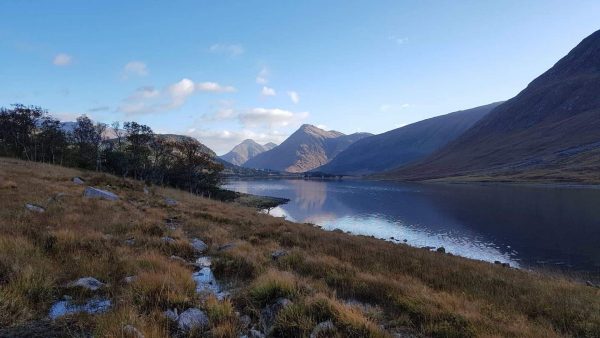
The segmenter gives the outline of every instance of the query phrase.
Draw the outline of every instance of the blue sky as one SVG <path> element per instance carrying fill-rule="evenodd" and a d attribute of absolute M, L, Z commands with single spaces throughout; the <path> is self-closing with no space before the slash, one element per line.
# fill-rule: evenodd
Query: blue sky
<path fill-rule="evenodd" d="M 193 135 L 221 154 L 245 138 L 253 138 L 260 142 L 280 142 L 304 122 L 348 133 L 362 131 L 378 133 L 430 117 L 510 98 L 519 92 L 534 78 L 550 67 L 585 37 L 600 28 L 600 1 L 332 1 L 176 1 L 51 1 L 1 0 L 0 8 L 0 107 L 18 103 L 41 105 L 65 121 L 84 113 L 101 122 L 136 120 L 149 125 L 157 132 Z"/>

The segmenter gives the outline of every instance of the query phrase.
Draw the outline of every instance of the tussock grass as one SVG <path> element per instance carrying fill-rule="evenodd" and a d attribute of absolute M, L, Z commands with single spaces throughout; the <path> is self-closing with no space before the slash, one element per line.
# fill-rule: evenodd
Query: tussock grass
<path fill-rule="evenodd" d="M 161 315 L 164 310 L 174 308 L 180 311 L 192 306 L 202 308 L 210 318 L 210 328 L 198 334 L 219 337 L 238 337 L 243 329 L 236 312 L 249 315 L 255 325 L 264 307 L 283 297 L 292 301 L 276 317 L 271 335 L 279 337 L 308 336 L 319 322 L 331 321 L 336 329 L 320 335 L 334 337 L 386 337 L 396 332 L 436 337 L 558 337 L 563 336 L 600 337 L 600 289 L 589 287 L 560 276 L 522 271 L 391 243 L 371 238 L 324 231 L 305 224 L 296 224 L 262 214 L 253 209 L 206 199 L 175 190 L 152 187 L 149 194 L 144 193 L 142 183 L 102 174 L 0 158 L 0 328 L 39 328 L 52 303 L 66 294 L 80 300 L 90 296 L 84 291 L 66 287 L 69 282 L 81 277 L 92 276 L 108 285 L 97 292 L 113 301 L 113 308 L 103 315 L 66 317 L 52 327 L 71 328 L 98 336 L 125 337 L 124 325 L 133 325 L 147 337 L 162 337 L 174 332 L 172 324 Z M 190 266 L 169 258 L 173 255 L 189 260 L 196 256 L 189 244 L 191 237 L 199 237 L 209 245 L 216 277 L 232 291 L 231 300 L 202 299 L 196 294 Z M 73 176 L 83 176 L 88 184 L 111 190 L 121 196 L 119 201 L 90 200 L 82 198 L 83 187 L 70 182 Z M 24 203 L 36 203 L 47 209 L 45 213 L 32 213 L 24 208 Z M 174 230 L 166 226 L 165 219 L 175 217 L 181 225 Z M 274 250 L 285 250 L 288 254 L 275 260 L 270 256 Z M 166 196 L 176 199 L 178 206 L 168 206 L 163 202 Z M 134 282 L 124 283 L 125 276 L 137 276 Z M 161 240 L 164 235 L 175 239 L 174 244 Z M 225 250 L 217 249 L 228 242 L 235 244 Z"/>

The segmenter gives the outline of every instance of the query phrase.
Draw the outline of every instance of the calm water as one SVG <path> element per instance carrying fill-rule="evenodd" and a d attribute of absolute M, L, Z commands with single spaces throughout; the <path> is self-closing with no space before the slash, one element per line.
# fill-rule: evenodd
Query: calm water
<path fill-rule="evenodd" d="M 290 198 L 291 202 L 271 210 L 271 214 L 285 217 L 290 220 L 317 224 L 328 230 L 339 229 L 357 234 L 371 235 L 384 239 L 400 241 L 406 240 L 408 244 L 419 247 L 425 246 L 444 247 L 451 253 L 480 260 L 509 262 L 513 266 L 524 268 L 541 267 L 552 270 L 559 269 L 588 274 L 595 279 L 600 278 L 600 189 L 532 186 L 462 184 L 412 184 L 358 181 L 250 180 L 229 182 L 224 186 L 229 189 L 252 194 Z"/>

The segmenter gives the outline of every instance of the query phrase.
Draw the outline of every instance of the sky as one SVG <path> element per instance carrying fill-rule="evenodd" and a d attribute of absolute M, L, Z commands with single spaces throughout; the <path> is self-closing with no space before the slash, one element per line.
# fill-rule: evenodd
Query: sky
<path fill-rule="evenodd" d="M 262 143 L 280 143 L 304 122 L 347 133 L 360 132 L 380 133 L 427 118 L 511 98 L 524 88 L 529 82 L 549 68 L 584 38 L 600 28 L 600 1 L 507 0 L 499 1 L 305 0 L 301 1 L 259 0 L 222 1 L 0 0 L 0 106 L 21 103 L 41 106 L 63 121 L 71 121 L 83 113 L 100 122 L 135 121 L 149 125 L 156 133 L 173 133 L 194 136 L 221 155 L 248 137 Z"/>

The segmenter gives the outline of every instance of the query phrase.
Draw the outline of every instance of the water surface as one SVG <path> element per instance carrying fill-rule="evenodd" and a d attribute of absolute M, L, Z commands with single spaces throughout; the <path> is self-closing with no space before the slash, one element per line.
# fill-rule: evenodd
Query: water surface
<path fill-rule="evenodd" d="M 228 182 L 224 188 L 252 194 L 288 198 L 292 201 L 269 212 L 274 216 L 283 216 L 292 221 L 314 223 L 328 230 L 339 229 L 357 234 L 370 235 L 419 247 L 427 246 L 438 247 L 443 246 L 447 252 L 479 260 L 507 262 L 516 267 L 529 268 L 559 269 L 589 275 L 597 280 L 600 275 L 600 189 L 580 187 L 528 186 L 489 184 L 413 184 L 346 180 L 340 181 L 278 180 L 241 180 Z"/>

